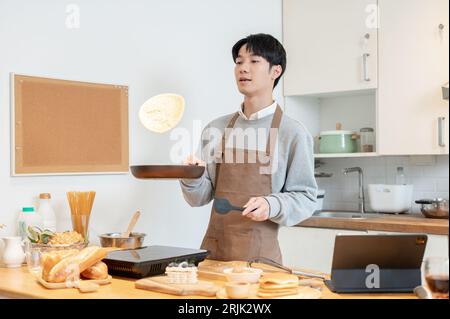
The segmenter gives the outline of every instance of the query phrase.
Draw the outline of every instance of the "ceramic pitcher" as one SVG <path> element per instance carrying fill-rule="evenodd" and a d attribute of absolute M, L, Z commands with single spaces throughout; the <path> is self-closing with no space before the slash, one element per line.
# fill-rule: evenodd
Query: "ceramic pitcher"
<path fill-rule="evenodd" d="M 17 268 L 21 266 L 25 259 L 25 255 L 22 246 L 22 238 L 18 236 L 16 237 L 7 237 L 3 238 L 4 243 L 5 245 L 3 253 L 3 264 L 8 268 Z"/>

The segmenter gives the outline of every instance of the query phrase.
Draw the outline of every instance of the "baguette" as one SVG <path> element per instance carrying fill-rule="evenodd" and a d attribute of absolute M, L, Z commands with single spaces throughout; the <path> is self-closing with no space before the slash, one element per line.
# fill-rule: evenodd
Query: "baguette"
<path fill-rule="evenodd" d="M 55 265 L 53 267 L 48 274 L 46 281 L 48 282 L 57 283 L 64 282 L 69 276 L 73 275 L 73 271 L 80 272 L 77 274 L 80 274 L 88 268 L 100 261 L 106 256 L 106 251 L 100 247 L 94 246 L 85 248 L 76 254 L 65 258 L 61 260 Z"/>
<path fill-rule="evenodd" d="M 96 279 L 96 280 L 109 278 L 108 277 L 108 269 L 107 265 L 103 262 L 100 261 L 83 271 L 81 274 L 82 277 L 88 279 Z"/>
<path fill-rule="evenodd" d="M 42 278 L 46 281 L 48 281 L 48 277 L 50 272 L 53 267 L 63 259 L 72 255 L 76 254 L 80 251 L 76 249 L 72 249 L 70 250 L 55 251 L 47 252 L 43 253 L 41 259 L 42 257 Z"/>

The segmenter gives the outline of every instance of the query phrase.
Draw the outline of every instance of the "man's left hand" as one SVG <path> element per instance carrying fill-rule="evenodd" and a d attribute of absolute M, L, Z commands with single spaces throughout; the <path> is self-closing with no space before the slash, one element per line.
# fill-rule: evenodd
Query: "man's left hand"
<path fill-rule="evenodd" d="M 242 215 L 247 217 L 255 221 L 264 221 L 268 219 L 269 217 L 270 208 L 269 204 L 265 198 L 263 197 L 253 197 L 243 206 L 245 209 L 242 213 Z"/>

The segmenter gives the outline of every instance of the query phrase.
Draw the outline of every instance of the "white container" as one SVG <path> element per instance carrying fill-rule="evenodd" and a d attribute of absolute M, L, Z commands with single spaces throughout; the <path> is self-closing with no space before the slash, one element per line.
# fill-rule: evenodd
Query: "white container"
<path fill-rule="evenodd" d="M 3 238 L 5 245 L 3 256 L 3 260 L 4 265 L 8 268 L 17 268 L 21 266 L 25 259 L 25 255 L 22 246 L 22 241 L 21 237 L 17 236 L 18 237 L 7 237 Z"/>
<path fill-rule="evenodd" d="M 369 184 L 368 186 L 370 205 L 373 211 L 383 213 L 403 213 L 409 211 L 411 208 L 413 196 L 413 185 L 396 185 L 374 184 Z"/>
<path fill-rule="evenodd" d="M 41 228 L 42 228 L 43 225 L 41 216 L 35 212 L 34 207 L 23 207 L 22 211 L 19 215 L 18 222 L 18 235 L 23 239 L 21 240 L 27 239 L 28 235 L 28 231 L 27 230 L 29 226 L 35 226 Z"/>
<path fill-rule="evenodd" d="M 51 204 L 50 199 L 51 201 L 51 195 L 48 193 L 42 193 L 39 197 L 39 207 L 38 212 L 42 219 L 43 227 L 45 229 L 52 230 L 50 231 L 56 232 L 56 216 Z"/>
<path fill-rule="evenodd" d="M 325 194 L 325 190 L 321 190 L 319 189 L 317 193 L 316 211 L 320 211 L 323 210 L 323 205 Z"/>

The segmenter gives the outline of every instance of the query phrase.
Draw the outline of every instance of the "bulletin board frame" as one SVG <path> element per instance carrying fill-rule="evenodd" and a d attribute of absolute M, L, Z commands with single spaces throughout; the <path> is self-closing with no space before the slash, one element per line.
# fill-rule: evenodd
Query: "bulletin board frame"
<path fill-rule="evenodd" d="M 68 175 L 125 174 L 129 171 L 128 86 L 58 79 L 10 73 L 11 103 L 11 176 Z"/>

